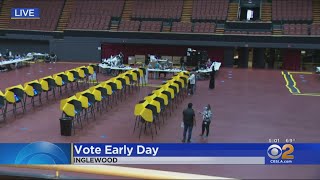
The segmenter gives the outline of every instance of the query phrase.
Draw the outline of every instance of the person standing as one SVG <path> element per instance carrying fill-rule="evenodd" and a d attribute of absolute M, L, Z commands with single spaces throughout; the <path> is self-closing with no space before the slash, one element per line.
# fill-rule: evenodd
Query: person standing
<path fill-rule="evenodd" d="M 56 53 L 55 55 L 53 52 L 51 52 L 50 57 L 50 63 L 56 63 L 57 59 Z"/>
<path fill-rule="evenodd" d="M 180 59 L 180 67 L 182 71 L 186 70 L 185 65 L 184 57 L 182 56 Z"/>
<path fill-rule="evenodd" d="M 209 133 L 209 129 L 212 118 L 212 115 L 211 106 L 208 104 L 205 108 L 203 112 L 200 112 L 200 115 L 201 113 L 203 117 L 201 118 L 203 118 L 202 127 L 202 134 L 201 132 L 200 136 L 203 137 L 205 132 L 206 130 L 206 136 L 204 137 L 208 137 Z"/>
<path fill-rule="evenodd" d="M 215 87 L 215 72 L 216 74 L 214 63 L 212 66 L 212 71 L 210 73 L 210 78 L 209 89 L 214 89 Z"/>
<path fill-rule="evenodd" d="M 182 141 L 183 143 L 187 141 L 189 144 L 191 141 L 193 125 L 194 127 L 196 124 L 195 117 L 195 113 L 193 109 L 192 108 L 193 105 L 194 104 L 190 103 L 188 104 L 188 108 L 183 111 L 183 122 L 184 128 L 183 135 L 183 139 Z M 188 132 L 188 136 L 187 138 L 187 134 Z"/>
<path fill-rule="evenodd" d="M 196 78 L 194 73 L 191 73 L 190 77 L 188 78 L 190 87 L 189 86 L 190 93 L 187 94 L 190 95 L 190 94 L 193 95 L 194 93 L 195 88 Z"/>

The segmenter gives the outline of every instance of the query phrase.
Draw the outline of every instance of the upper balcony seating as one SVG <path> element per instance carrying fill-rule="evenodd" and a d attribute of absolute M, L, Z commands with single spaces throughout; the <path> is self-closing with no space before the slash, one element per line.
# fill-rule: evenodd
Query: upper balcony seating
<path fill-rule="evenodd" d="M 212 23 L 197 22 L 195 23 L 194 24 L 193 32 L 196 33 L 213 33 L 215 32 L 216 24 Z"/>
<path fill-rule="evenodd" d="M 140 26 L 140 22 L 138 21 L 121 21 L 121 23 L 120 23 L 118 31 L 139 31 Z"/>
<path fill-rule="evenodd" d="M 223 34 L 231 35 L 229 34 L 238 35 L 249 35 L 247 34 L 252 35 L 272 35 L 271 31 L 248 31 L 232 30 L 228 30 Z"/>
<path fill-rule="evenodd" d="M 183 0 L 135 0 L 132 12 L 131 17 L 135 19 L 139 19 L 158 20 L 177 20 L 181 19 L 182 10 L 183 6 Z"/>
<path fill-rule="evenodd" d="M 306 24 L 284 24 L 283 27 L 283 34 L 286 35 L 307 35 L 309 34 L 308 29 L 308 25 Z"/>
<path fill-rule="evenodd" d="M 272 20 L 275 21 L 311 21 L 312 19 L 312 0 L 273 0 L 272 3 Z"/>
<path fill-rule="evenodd" d="M 313 24 L 311 25 L 310 34 L 316 36 L 320 35 L 320 24 Z"/>
<path fill-rule="evenodd" d="M 104 30 L 109 29 L 111 18 L 120 18 L 123 10 L 125 0 L 76 0 L 72 9 L 71 14 L 67 28 L 68 29 L 83 29 L 100 30 Z"/>
<path fill-rule="evenodd" d="M 79 29 L 98 30 L 105 30 L 109 28 L 111 17 L 106 15 L 71 15 L 69 21 L 67 28 L 68 29 Z"/>
<path fill-rule="evenodd" d="M 173 22 L 171 32 L 180 32 L 191 33 L 192 31 L 192 23 L 184 22 Z"/>
<path fill-rule="evenodd" d="M 213 21 L 217 20 L 219 21 L 224 20 L 222 21 L 226 20 L 228 11 L 228 0 L 194 0 L 193 3 L 192 16 L 192 20 L 195 21 L 203 20 L 208 21 Z"/>
<path fill-rule="evenodd" d="M 151 32 L 161 32 L 162 22 L 158 21 L 143 21 L 141 24 L 141 26 L 140 31 Z"/>
<path fill-rule="evenodd" d="M 16 19 L 18 20 L 10 19 L 9 22 L 9 29 L 16 29 L 33 30 L 54 31 L 58 23 L 59 18 L 63 8 L 64 0 L 40 0 L 42 1 L 34 0 L 13 0 L 12 4 L 14 8 L 35 8 L 35 7 L 40 9 L 40 19 Z"/>

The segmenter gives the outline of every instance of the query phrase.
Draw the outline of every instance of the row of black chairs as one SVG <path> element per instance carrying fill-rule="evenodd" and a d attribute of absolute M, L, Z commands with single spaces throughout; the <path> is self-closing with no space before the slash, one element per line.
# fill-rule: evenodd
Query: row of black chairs
<path fill-rule="evenodd" d="M 139 139 L 140 139 L 143 128 L 145 133 L 149 127 L 153 140 L 153 136 L 152 125 L 153 125 L 157 135 L 157 126 L 160 128 L 161 123 L 160 116 L 162 116 L 162 123 L 164 124 L 168 111 L 170 112 L 170 116 L 174 108 L 177 108 L 178 103 L 183 101 L 183 100 L 187 95 L 187 88 L 188 82 L 189 72 L 180 72 L 174 76 L 155 90 L 141 101 L 138 102 L 135 106 L 134 112 L 135 118 L 135 122 L 133 131 L 134 133 L 136 128 L 140 128 Z"/>
<path fill-rule="evenodd" d="M 51 92 L 55 99 L 56 97 L 56 88 L 60 92 L 60 96 L 62 96 L 62 87 L 65 87 L 66 90 L 68 90 L 69 85 L 71 90 L 73 90 L 75 85 L 79 90 L 79 82 L 83 81 L 85 85 L 89 85 L 89 77 L 93 75 L 96 69 L 96 65 L 90 65 L 88 66 L 83 66 L 76 68 L 63 72 L 57 73 L 51 76 L 47 76 L 39 79 L 40 80 L 35 80 L 27 82 L 23 85 L 20 84 L 12 87 L 6 88 L 5 93 L 0 92 L 0 108 L 2 111 L 2 117 L 3 121 L 6 121 L 7 109 L 9 104 L 13 104 L 13 113 L 16 118 L 17 110 L 18 108 L 22 108 L 23 113 L 25 113 L 27 104 L 27 98 L 30 98 L 33 109 L 35 106 L 35 98 L 38 97 L 39 99 L 39 103 L 42 104 L 42 94 L 46 93 L 47 100 L 49 100 L 49 92 Z M 18 103 L 20 106 L 18 107 Z"/>
<path fill-rule="evenodd" d="M 89 114 L 93 119 L 97 118 L 95 112 L 100 112 L 101 115 L 104 109 L 108 110 L 108 107 L 112 108 L 112 104 L 117 104 L 119 100 L 123 100 L 128 94 L 132 93 L 134 89 L 139 90 L 139 89 L 143 82 L 140 80 L 144 78 L 144 71 L 141 69 L 133 69 L 120 74 L 119 75 L 108 80 L 100 83 L 88 89 L 66 99 L 61 100 L 60 105 L 60 109 L 62 112 L 62 118 L 70 118 L 72 121 L 72 128 L 75 135 L 76 123 L 80 126 L 81 130 L 83 128 L 82 121 L 84 118 L 89 123 Z"/>

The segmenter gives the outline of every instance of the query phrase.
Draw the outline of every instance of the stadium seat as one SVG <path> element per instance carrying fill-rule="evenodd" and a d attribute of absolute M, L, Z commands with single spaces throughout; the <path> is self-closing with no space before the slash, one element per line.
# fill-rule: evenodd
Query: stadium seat
<path fill-rule="evenodd" d="M 1 90 L 0 93 L 0 108 L 2 112 L 1 115 L 2 115 L 2 119 L 5 123 L 6 121 L 7 106 L 7 105 L 6 101 L 5 96 L 2 92 Z"/>

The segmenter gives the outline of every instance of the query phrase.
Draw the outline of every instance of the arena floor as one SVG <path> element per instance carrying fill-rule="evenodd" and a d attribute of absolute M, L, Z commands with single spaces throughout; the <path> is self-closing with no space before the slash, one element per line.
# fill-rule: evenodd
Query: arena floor
<path fill-rule="evenodd" d="M 56 100 L 44 101 L 42 106 L 38 105 L 35 109 L 28 105 L 26 114 L 21 113 L 15 118 L 10 111 L 7 116 L 7 123 L 0 123 L 0 142 L 28 142 L 39 141 L 62 142 L 157 142 L 181 143 L 182 131 L 180 125 L 182 118 L 182 112 L 189 102 L 193 102 L 195 110 L 202 110 L 205 105 L 209 103 L 213 109 L 214 117 L 211 126 L 211 133 L 206 141 L 198 137 L 201 130 L 201 116 L 197 117 L 198 124 L 193 132 L 192 143 L 220 143 L 224 142 L 231 143 L 268 143 L 270 139 L 276 138 L 282 141 L 289 138 L 293 139 L 297 142 L 320 143 L 320 137 L 317 100 L 320 95 L 320 80 L 318 75 L 305 73 L 292 73 L 292 80 L 300 92 L 296 95 L 291 94 L 286 86 L 286 81 L 280 70 L 231 69 L 223 68 L 217 74 L 215 90 L 209 90 L 207 81 L 198 81 L 195 95 L 187 97 L 168 118 L 153 140 L 149 134 L 142 134 L 141 139 L 138 138 L 138 132 L 133 134 L 134 118 L 133 112 L 135 104 L 163 82 L 163 80 L 150 80 L 150 85 L 130 95 L 124 100 L 101 115 L 97 114 L 97 119 L 84 124 L 84 129 L 76 131 L 75 135 L 71 137 L 60 136 L 59 118 L 61 114 L 59 107 L 59 100 L 75 94 L 77 92 L 71 91 Z M 285 178 L 290 179 L 308 179 L 320 177 L 320 166 L 290 166 L 232 165 L 169 165 L 163 166 L 157 165 L 142 165 L 138 167 L 157 169 L 244 179 L 252 178 L 275 179 Z M 0 73 L 0 88 L 3 92 L 7 87 L 19 84 L 76 67 L 81 64 L 58 63 L 52 64 L 37 63 L 14 71 Z M 105 75 L 99 74 L 98 81 L 109 79 Z"/>

